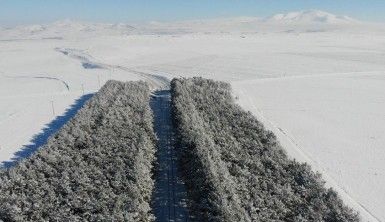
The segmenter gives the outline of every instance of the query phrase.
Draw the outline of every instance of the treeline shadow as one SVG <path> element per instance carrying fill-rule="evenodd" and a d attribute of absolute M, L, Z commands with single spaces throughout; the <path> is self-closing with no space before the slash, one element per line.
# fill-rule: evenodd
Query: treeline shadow
<path fill-rule="evenodd" d="M 63 115 L 57 117 L 51 122 L 44 127 L 41 133 L 34 135 L 29 145 L 25 145 L 16 152 L 15 152 L 13 157 L 8 161 L 3 161 L 0 165 L 0 167 L 9 168 L 13 166 L 18 162 L 23 159 L 30 157 L 37 149 L 45 144 L 50 137 L 54 134 L 62 127 L 72 118 L 75 116 L 79 109 L 81 109 L 86 102 L 94 95 L 92 93 L 84 95 L 79 98 L 67 109 Z"/>

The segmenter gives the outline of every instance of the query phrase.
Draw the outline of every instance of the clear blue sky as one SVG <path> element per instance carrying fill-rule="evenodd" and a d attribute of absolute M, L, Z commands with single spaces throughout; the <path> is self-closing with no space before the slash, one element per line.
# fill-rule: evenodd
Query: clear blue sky
<path fill-rule="evenodd" d="M 0 0 L 0 25 L 10 25 L 28 23 L 42 23 L 65 19 L 74 19 L 92 21 L 121 22 L 157 20 L 163 21 L 204 18 L 239 16 L 255 16 L 262 17 L 281 12 L 285 12 L 297 10 L 316 9 L 324 10 L 332 13 L 348 15 L 361 20 L 385 22 L 385 0 L 139 0 L 135 1 L 129 0 Z"/>

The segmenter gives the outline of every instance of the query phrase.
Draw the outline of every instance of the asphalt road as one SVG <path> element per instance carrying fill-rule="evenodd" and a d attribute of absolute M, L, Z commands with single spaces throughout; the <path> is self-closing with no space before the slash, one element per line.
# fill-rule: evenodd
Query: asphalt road
<path fill-rule="evenodd" d="M 175 154 L 174 131 L 171 116 L 171 98 L 170 93 L 167 89 L 162 91 L 156 91 L 151 99 L 150 104 L 154 114 L 154 124 L 155 130 L 158 140 L 158 144 L 157 160 L 158 164 L 155 177 L 155 190 L 152 203 L 156 220 L 157 221 L 189 221 L 189 217 L 186 202 L 186 191 L 185 186 L 179 174 L 176 153 Z"/>

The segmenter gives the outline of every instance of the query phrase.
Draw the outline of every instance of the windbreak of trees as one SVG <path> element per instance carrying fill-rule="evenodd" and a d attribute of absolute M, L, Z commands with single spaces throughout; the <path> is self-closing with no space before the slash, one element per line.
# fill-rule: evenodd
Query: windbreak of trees
<path fill-rule="evenodd" d="M 319 174 L 314 173 L 307 164 L 299 163 L 289 158 L 280 146 L 272 132 L 266 130 L 263 126 L 251 113 L 243 111 L 232 99 L 230 84 L 199 78 L 175 79 L 171 82 L 173 117 L 176 127 L 179 144 L 178 150 L 184 179 L 188 188 L 191 211 L 199 221 L 291 221 L 295 222 L 308 221 L 359 221 L 359 217 L 356 212 L 345 206 L 334 190 L 325 188 L 324 183 Z"/>
<path fill-rule="evenodd" d="M 71 121 L 70 121 L 40 149 L 32 156 L 13 167 L 0 173 L 0 220 L 7 221 L 150 221 L 154 219 L 149 205 L 154 182 L 151 178 L 152 163 L 154 159 L 155 147 L 155 136 L 152 125 L 153 119 L 149 106 L 150 90 L 145 82 L 131 82 L 125 83 L 114 81 L 108 81 L 97 94 L 90 99 Z"/>

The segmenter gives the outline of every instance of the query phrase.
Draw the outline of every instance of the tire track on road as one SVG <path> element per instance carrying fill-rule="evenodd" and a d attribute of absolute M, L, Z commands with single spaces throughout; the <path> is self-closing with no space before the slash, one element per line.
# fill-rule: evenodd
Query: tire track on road
<path fill-rule="evenodd" d="M 171 117 L 171 98 L 170 93 L 167 89 L 162 91 L 156 91 L 151 100 L 150 104 L 154 114 L 154 126 L 158 141 L 157 162 L 157 171 L 155 175 L 155 188 L 153 196 L 153 201 L 152 205 L 156 221 L 189 221 L 189 216 L 187 208 L 186 189 L 178 170 L 178 164 L 175 150 L 175 137 Z"/>
<path fill-rule="evenodd" d="M 84 69 L 96 69 L 115 70 L 119 70 L 133 74 L 138 76 L 150 84 L 151 89 L 161 90 L 168 89 L 170 80 L 163 76 L 144 72 L 136 70 L 120 65 L 113 65 L 98 61 L 92 55 L 88 54 L 85 50 L 65 48 L 55 48 L 55 51 L 62 53 L 62 54 L 80 62 Z"/>

